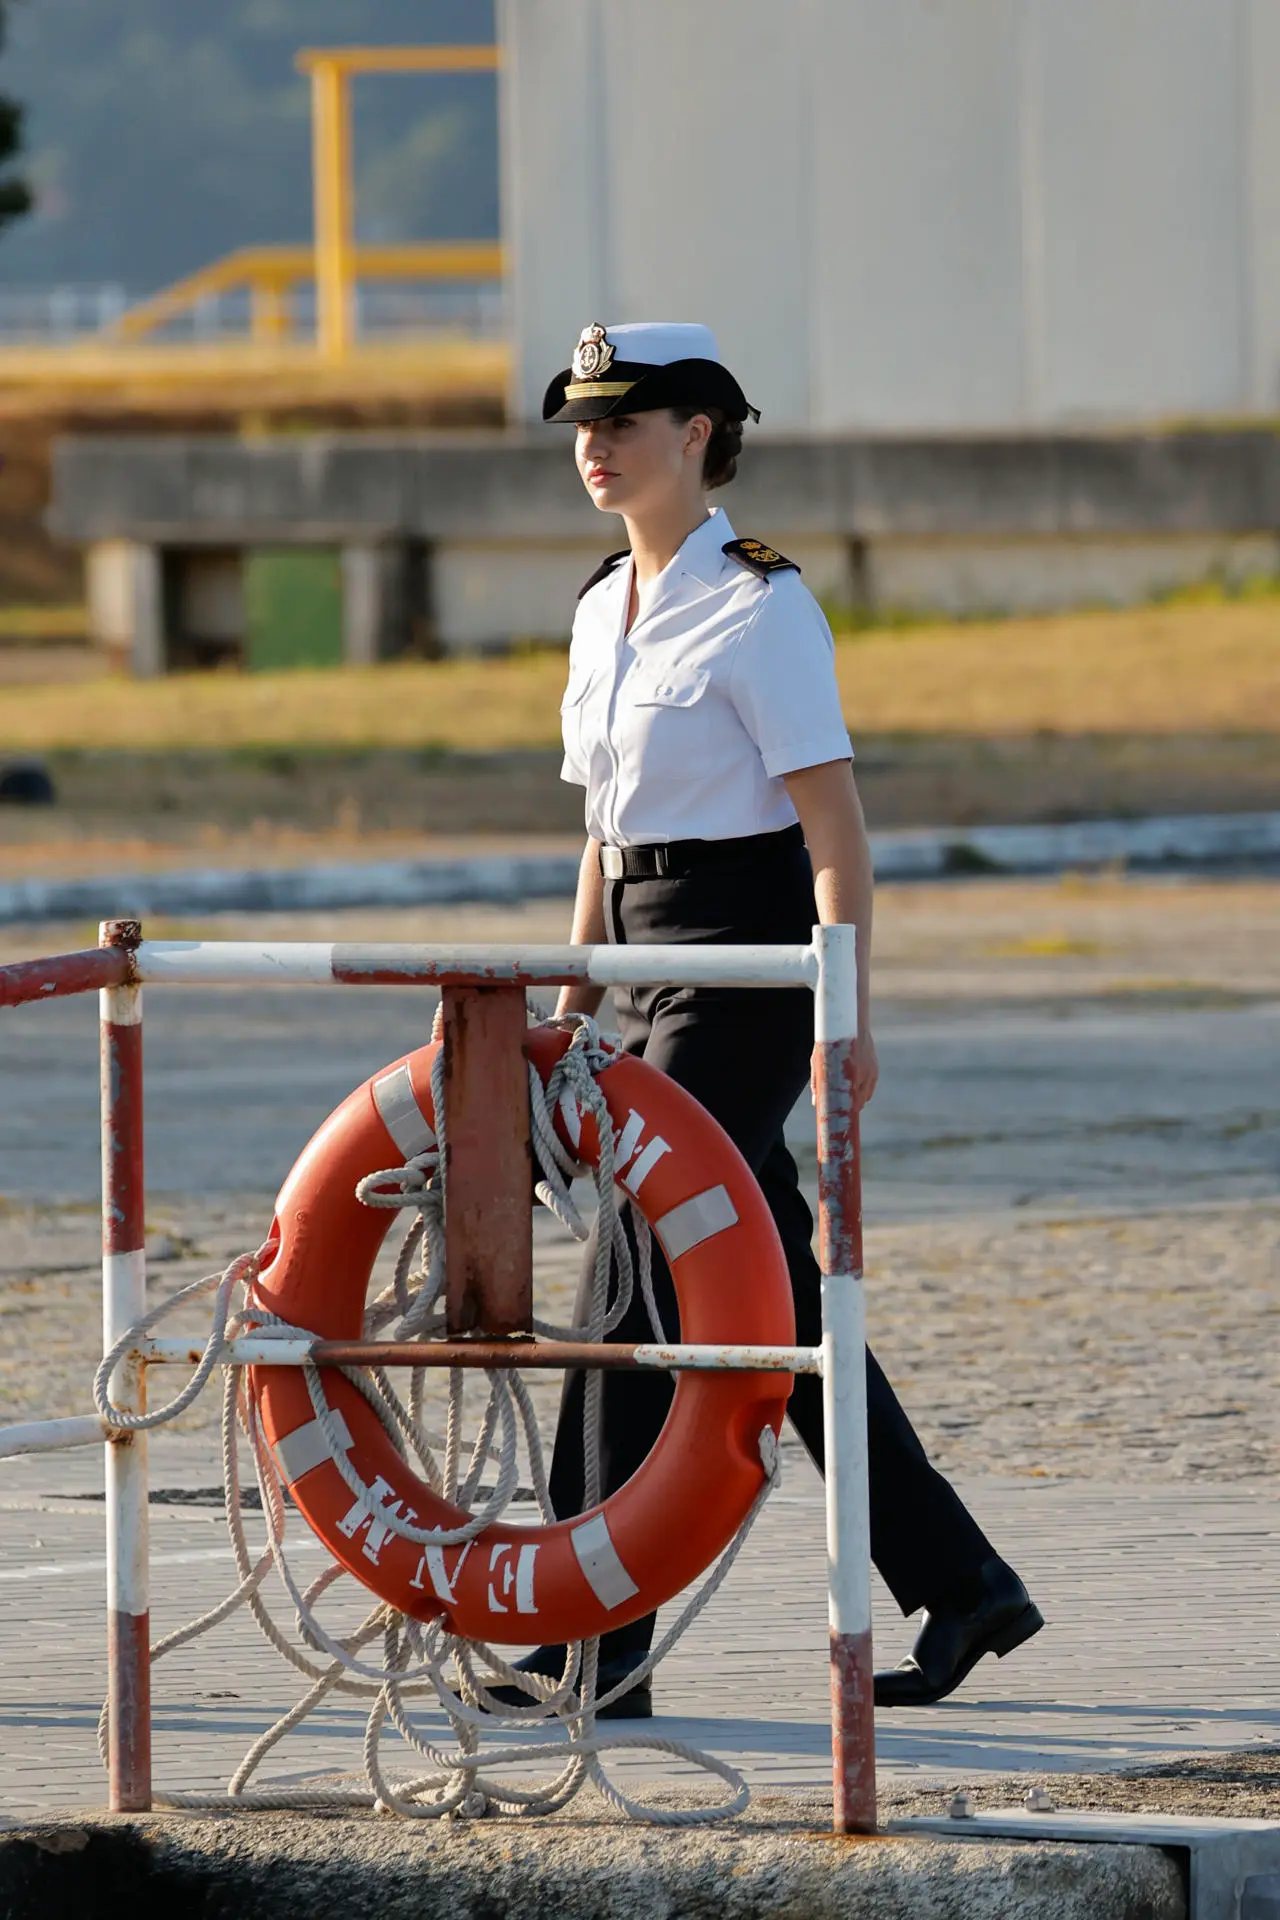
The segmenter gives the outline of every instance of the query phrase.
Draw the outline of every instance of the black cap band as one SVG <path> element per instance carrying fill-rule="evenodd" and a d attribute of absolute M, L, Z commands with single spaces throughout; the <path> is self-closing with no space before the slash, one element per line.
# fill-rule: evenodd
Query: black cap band
<path fill-rule="evenodd" d="M 661 365 L 614 360 L 598 378 L 578 379 L 571 368 L 564 369 L 549 384 L 543 401 L 543 420 L 551 423 L 571 423 L 668 408 L 716 408 L 732 420 L 760 419 L 731 373 L 716 360 L 682 359 Z"/>

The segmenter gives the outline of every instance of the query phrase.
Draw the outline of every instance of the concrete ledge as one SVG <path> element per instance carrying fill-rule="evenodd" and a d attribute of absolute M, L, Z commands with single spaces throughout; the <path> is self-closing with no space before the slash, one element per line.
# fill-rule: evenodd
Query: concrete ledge
<path fill-rule="evenodd" d="M 1187 815 L 1131 820 L 1094 820 L 1050 825 L 988 826 L 871 834 L 876 877 L 883 880 L 933 879 L 973 873 L 1032 875 L 1118 865 L 1141 872 L 1271 864 L 1280 860 L 1280 813 L 1263 814 Z"/>
<path fill-rule="evenodd" d="M 385 652 L 399 651 L 415 626 L 443 650 L 505 648 L 515 639 L 564 639 L 578 586 L 619 537 L 615 521 L 598 515 L 581 488 L 563 431 L 316 435 L 253 440 L 214 436 L 68 439 L 55 446 L 51 530 L 90 549 L 95 592 L 115 627 L 143 548 L 162 552 L 167 616 L 175 630 L 155 638 L 151 588 L 127 617 L 140 672 L 169 651 L 206 647 L 219 635 L 192 622 L 202 560 L 221 553 L 233 566 L 253 547 L 296 544 L 379 554 L 411 584 L 353 618 L 348 658 L 369 657 L 370 633 Z M 796 560 L 817 595 L 842 605 L 930 608 L 969 613 L 1130 601 L 1203 577 L 1275 572 L 1280 508 L 1280 436 L 1257 429 L 1225 432 L 756 438 L 726 501 L 737 530 L 766 538 Z M 105 616 L 94 636 L 112 644 Z"/>
<path fill-rule="evenodd" d="M 464 435 L 323 433 L 248 441 L 216 436 L 67 438 L 55 446 L 52 530 L 75 542 L 120 538 L 220 543 L 414 536 L 424 539 L 600 540 L 601 519 L 582 492 L 563 433 L 477 432 Z M 734 521 L 777 536 L 809 533 L 865 538 L 1006 535 L 1116 535 L 1270 531 L 1280 525 L 1280 437 L 1263 429 L 1228 432 L 753 438 L 730 498 Z"/>
<path fill-rule="evenodd" d="M 214 914 L 224 912 L 280 912 L 483 903 L 514 904 L 529 899 L 574 897 L 579 857 L 518 856 L 455 860 L 332 862 L 296 868 L 198 869 L 0 884 L 0 924 L 131 916 Z"/>
<path fill-rule="evenodd" d="M 76 1920 L 233 1916 L 238 1920 L 626 1920 L 966 1920 L 1188 1920 L 1183 1874 L 1157 1847 L 906 1839 L 842 1840 L 805 1823 L 806 1808 L 769 1798 L 745 1819 L 722 1827 L 676 1830 L 626 1824 L 584 1801 L 576 1819 L 413 1824 L 390 1818 L 262 1814 L 66 1818 L 16 1827 L 0 1836 L 0 1910 L 8 1920 L 43 1920 L 74 1913 Z"/>
<path fill-rule="evenodd" d="M 577 882 L 578 856 L 517 855 L 453 860 L 334 862 L 289 869 L 201 869 L 0 884 L 0 924 L 36 924 L 43 921 L 251 912 L 327 911 L 348 908 L 389 908 L 573 898 Z M 882 881 L 922 881 L 977 875 L 1036 875 L 1119 866 L 1142 872 L 1266 867 L 1280 864 L 1280 813 L 1267 814 L 1186 816 L 1132 821 L 1094 821 L 1052 826 L 1011 826 L 899 831 L 871 835 L 876 877 Z"/>
<path fill-rule="evenodd" d="M 891 1823 L 892 1832 L 953 1834 L 968 1831 L 977 1843 L 1011 1839 L 1108 1844 L 1136 1844 L 1162 1848 L 1178 1862 L 1188 1886 L 1189 1920 L 1240 1920 L 1252 1908 L 1257 1920 L 1270 1920 L 1268 1903 L 1280 1889 L 1280 1821 L 1259 1818 L 1190 1817 L 1167 1813 L 1058 1810 L 1049 1806 L 1040 1810 L 1017 1808 L 943 1820 L 932 1816 L 911 1818 Z"/>

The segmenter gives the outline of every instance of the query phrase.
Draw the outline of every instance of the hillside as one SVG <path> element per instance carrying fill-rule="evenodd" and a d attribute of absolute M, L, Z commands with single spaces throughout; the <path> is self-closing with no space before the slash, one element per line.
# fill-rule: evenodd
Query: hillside
<path fill-rule="evenodd" d="M 116 282 L 135 294 L 149 291 L 240 245 L 304 240 L 311 229 L 307 82 L 293 70 L 294 54 L 303 45 L 489 42 L 494 32 L 492 0 L 224 0 L 212 9 L 172 0 L 20 0 L 11 13 L 9 45 L 0 61 L 2 84 L 27 106 L 27 173 L 38 193 L 38 212 L 0 237 L 0 286 Z M 497 233 L 496 93 L 493 75 L 365 77 L 354 88 L 358 230 L 367 240 L 491 237 Z"/>

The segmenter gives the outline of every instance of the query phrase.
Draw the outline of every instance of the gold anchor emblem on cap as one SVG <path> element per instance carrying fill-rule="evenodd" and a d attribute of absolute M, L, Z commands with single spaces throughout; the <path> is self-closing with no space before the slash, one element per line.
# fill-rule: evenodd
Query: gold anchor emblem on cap
<path fill-rule="evenodd" d="M 597 322 L 583 329 L 572 359 L 572 371 L 576 380 L 595 380 L 606 372 L 614 359 L 615 349 L 608 340 L 605 328 Z"/>

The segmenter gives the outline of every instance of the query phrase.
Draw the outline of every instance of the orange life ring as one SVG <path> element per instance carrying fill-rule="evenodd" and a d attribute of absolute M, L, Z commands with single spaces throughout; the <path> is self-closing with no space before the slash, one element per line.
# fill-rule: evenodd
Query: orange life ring
<path fill-rule="evenodd" d="M 656 1444 L 636 1474 L 603 1504 L 578 1517 L 529 1528 L 502 1518 L 464 1545 L 425 1548 L 382 1525 L 354 1495 L 332 1460 L 300 1369 L 254 1366 L 248 1376 L 261 1423 L 296 1505 L 333 1556 L 377 1595 L 411 1617 L 443 1620 L 462 1638 L 521 1644 L 582 1639 L 649 1613 L 691 1583 L 733 1538 L 763 1483 L 759 1441 L 764 1426 L 779 1429 L 792 1383 L 790 1374 L 684 1372 Z M 728 1136 L 694 1099 L 658 1070 L 624 1055 L 598 1076 L 615 1129 L 617 1177 L 650 1224 L 670 1261 L 685 1342 L 790 1344 L 795 1338 L 792 1293 L 779 1237 L 759 1187 Z M 393 1216 L 356 1200 L 357 1181 L 433 1144 L 432 1044 L 406 1056 L 370 1079 L 330 1115 L 296 1163 L 279 1195 L 270 1253 L 255 1289 L 263 1307 L 327 1339 L 359 1339 L 372 1265 Z M 422 1528 L 457 1529 L 469 1517 L 436 1494 L 400 1457 L 365 1398 L 336 1370 L 324 1370 L 327 1400 L 350 1434 L 349 1460 L 382 1509 Z M 525 1049 L 545 1082 L 569 1040 L 563 1030 L 532 1028 Z M 574 1110 L 576 1154 L 589 1165 L 598 1158 L 595 1122 Z M 564 1112 L 555 1124 L 570 1145 Z"/>

